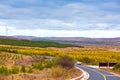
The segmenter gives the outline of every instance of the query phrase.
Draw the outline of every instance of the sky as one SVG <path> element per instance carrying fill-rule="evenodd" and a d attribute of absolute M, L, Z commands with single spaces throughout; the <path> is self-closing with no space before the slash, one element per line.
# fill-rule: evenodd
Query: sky
<path fill-rule="evenodd" d="M 0 0 L 0 35 L 5 35 L 9 36 L 18 35 L 30 36 L 47 37 L 88 37 L 103 38 L 116 37 L 120 37 L 120 0 Z"/>

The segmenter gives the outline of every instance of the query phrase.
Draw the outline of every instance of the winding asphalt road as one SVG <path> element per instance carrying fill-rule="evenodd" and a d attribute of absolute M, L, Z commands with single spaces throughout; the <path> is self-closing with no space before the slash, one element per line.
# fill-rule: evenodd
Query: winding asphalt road
<path fill-rule="evenodd" d="M 84 70 L 89 73 L 89 79 L 87 80 L 120 80 L 120 77 L 108 72 L 101 70 L 89 67 L 82 65 L 75 65 L 78 67 Z"/>

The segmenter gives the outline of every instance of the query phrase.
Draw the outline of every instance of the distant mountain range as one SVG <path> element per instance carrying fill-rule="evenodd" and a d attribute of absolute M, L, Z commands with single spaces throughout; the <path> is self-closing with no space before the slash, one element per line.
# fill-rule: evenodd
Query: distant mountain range
<path fill-rule="evenodd" d="M 42 38 L 35 38 L 32 40 L 40 40 L 53 41 L 63 43 L 69 44 L 80 45 L 78 46 L 83 45 L 89 45 L 92 46 L 90 45 L 94 46 L 92 45 L 96 46 L 100 46 L 98 45 L 103 46 L 120 46 L 120 38 L 90 38 L 76 37 L 44 37 Z"/>
<path fill-rule="evenodd" d="M 18 35 L 20 36 L 11 36 L 7 37 L 5 36 L 0 36 L 0 38 L 4 38 L 15 39 L 22 39 L 33 40 L 42 41 L 57 42 L 62 43 L 69 44 L 80 45 L 78 46 L 83 45 L 87 45 L 94 46 L 92 45 L 96 46 L 100 46 L 98 45 L 103 46 L 120 46 L 120 37 L 118 38 L 91 38 L 77 37 L 42 37 L 28 36 L 24 36 Z"/>
<path fill-rule="evenodd" d="M 27 36 L 17 35 L 16 36 L 12 36 L 12 37 L 20 39 L 23 39 L 32 40 L 40 37 L 31 36 Z"/>

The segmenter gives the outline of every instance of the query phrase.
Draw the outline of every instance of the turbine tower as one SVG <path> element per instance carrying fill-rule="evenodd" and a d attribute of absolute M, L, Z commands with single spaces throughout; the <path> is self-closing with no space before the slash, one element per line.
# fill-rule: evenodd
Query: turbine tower
<path fill-rule="evenodd" d="M 6 25 L 6 36 L 8 36 L 8 29 Z"/>

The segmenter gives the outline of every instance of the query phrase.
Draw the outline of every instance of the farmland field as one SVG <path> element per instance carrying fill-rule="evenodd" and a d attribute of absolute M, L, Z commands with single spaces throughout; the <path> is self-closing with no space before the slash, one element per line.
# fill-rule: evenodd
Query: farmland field
<path fill-rule="evenodd" d="M 13 56 L 13 60 L 16 59 L 22 59 L 24 54 L 24 56 L 32 56 L 45 55 L 49 56 L 56 57 L 63 55 L 68 55 L 74 58 L 75 59 L 85 63 L 92 64 L 99 64 L 97 63 L 101 61 L 102 62 L 108 61 L 106 62 L 116 62 L 120 61 L 120 54 L 119 54 L 120 52 L 118 51 L 111 50 L 115 47 L 106 47 L 87 46 L 83 48 L 73 47 L 61 48 L 49 47 L 45 48 L 33 47 L 14 46 L 4 45 L 0 45 L 0 51 L 1 51 L 0 53 L 7 58 L 8 57 L 12 55 L 15 55 Z M 1 58 L 4 59 L 4 57 Z M 11 56 L 10 59 L 12 59 Z M 118 46 L 117 48 L 119 49 Z M 9 53 L 11 54 L 8 54 Z"/>
<path fill-rule="evenodd" d="M 54 63 L 56 60 L 56 58 L 58 58 L 62 56 L 66 55 L 75 60 L 76 61 L 80 61 L 83 63 L 87 64 L 98 65 L 99 62 L 118 62 L 120 61 L 120 57 L 119 46 L 93 46 L 75 47 L 59 47 L 61 48 L 57 47 L 47 46 L 43 48 L 44 47 L 31 47 L 27 45 L 28 46 L 23 45 L 25 46 L 9 45 L 5 45 L 1 44 L 0 47 L 0 75 L 2 75 L 2 77 L 0 76 L 1 80 L 3 76 L 11 77 L 11 75 L 15 78 L 22 80 L 22 78 L 20 77 L 25 76 L 27 80 L 27 78 L 28 78 L 32 79 L 33 79 L 33 77 L 36 77 L 36 80 L 38 77 L 42 79 L 43 78 L 48 78 L 52 80 L 55 78 L 59 80 L 59 78 L 66 79 L 66 78 L 68 79 L 72 78 L 71 75 L 74 77 L 77 76 L 70 73 L 72 72 L 69 71 L 75 72 L 75 71 L 73 67 L 72 69 L 67 69 L 67 70 L 58 66 Z M 78 71 L 75 73 L 80 73 L 78 75 L 82 74 L 81 73 L 80 71 L 78 72 Z M 62 71 L 61 74 L 59 74 L 58 73 L 58 70 L 60 70 L 59 73 Z M 63 73 L 63 72 L 67 72 L 68 73 Z M 26 75 L 22 74 L 25 73 L 26 73 Z M 40 74 L 44 74 L 42 75 L 40 76 Z M 63 74 L 67 74 L 65 75 L 61 75 Z M 31 78 L 31 74 L 32 76 L 32 78 Z M 58 75 L 54 75 L 57 74 L 58 74 Z M 74 71 L 72 71 L 73 69 Z M 37 76 L 38 74 L 39 76 Z M 55 76 L 52 76 L 53 75 Z"/>

